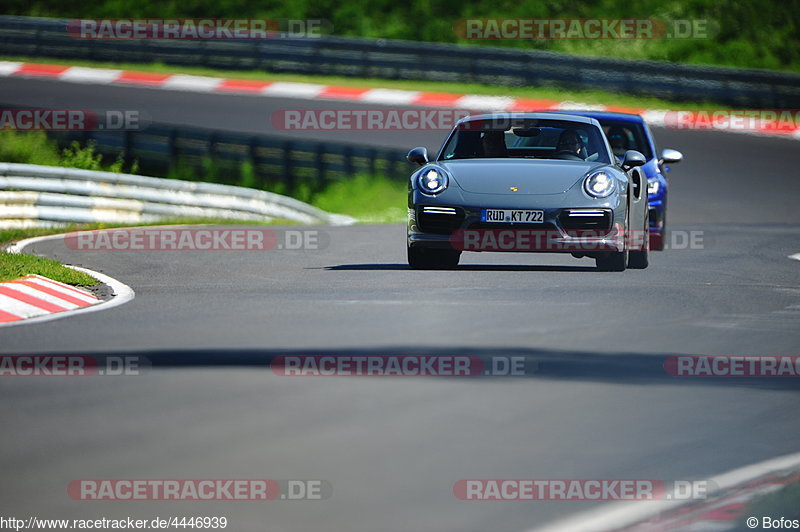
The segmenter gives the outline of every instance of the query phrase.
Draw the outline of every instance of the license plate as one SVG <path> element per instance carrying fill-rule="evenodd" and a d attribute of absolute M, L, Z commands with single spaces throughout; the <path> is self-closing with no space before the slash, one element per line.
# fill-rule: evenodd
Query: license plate
<path fill-rule="evenodd" d="M 482 209 L 481 222 L 498 223 L 539 223 L 543 222 L 544 211 L 540 210 L 518 210 L 496 209 Z"/>

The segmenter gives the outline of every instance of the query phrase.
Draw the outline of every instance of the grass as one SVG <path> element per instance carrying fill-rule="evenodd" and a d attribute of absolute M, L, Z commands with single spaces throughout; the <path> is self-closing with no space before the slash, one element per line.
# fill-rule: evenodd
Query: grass
<path fill-rule="evenodd" d="M 387 178 L 360 174 L 351 179 L 334 183 L 312 197 L 312 204 L 325 211 L 349 215 L 358 219 L 360 223 L 400 223 L 405 222 L 407 214 L 406 202 L 407 186 L 406 182 Z"/>
<path fill-rule="evenodd" d="M 192 67 L 154 63 L 149 64 L 104 62 L 84 60 L 64 60 L 36 57 L 0 56 L 0 60 L 31 62 L 42 62 L 53 64 L 132 70 L 156 73 L 181 74 L 261 81 L 287 81 L 369 88 L 382 88 L 451 93 L 462 93 L 559 101 L 572 101 L 590 104 L 608 105 L 635 108 L 682 110 L 705 109 L 716 109 L 720 105 L 709 102 L 674 102 L 657 98 L 633 96 L 603 91 L 581 91 L 542 87 L 513 87 L 497 85 L 432 81 L 392 80 L 373 78 L 358 78 L 338 76 L 317 76 L 273 73 L 262 71 L 239 71 Z"/>
<path fill-rule="evenodd" d="M 99 284 L 97 280 L 87 274 L 73 270 L 64 266 L 56 260 L 22 254 L 15 254 L 0 252 L 0 282 L 16 279 L 25 275 L 38 274 L 63 283 L 81 286 L 93 286 Z"/>
<path fill-rule="evenodd" d="M 92 143 L 82 147 L 77 141 L 73 141 L 67 148 L 60 149 L 56 141 L 48 138 L 44 131 L 18 132 L 7 130 L 0 130 L 0 161 L 12 163 L 33 164 L 64 167 L 98 171 L 122 172 L 125 165 L 120 155 L 113 163 L 104 163 L 103 156 L 95 151 L 95 147 Z M 126 169 L 131 173 L 136 173 L 138 166 L 136 161 Z"/>

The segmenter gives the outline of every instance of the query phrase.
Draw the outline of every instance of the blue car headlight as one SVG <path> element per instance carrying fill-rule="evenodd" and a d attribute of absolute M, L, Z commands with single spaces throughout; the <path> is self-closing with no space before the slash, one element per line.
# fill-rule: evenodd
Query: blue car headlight
<path fill-rule="evenodd" d="M 653 179 L 648 181 L 648 190 L 647 188 L 648 195 L 654 195 L 658 193 L 660 189 L 660 183 L 657 179 Z"/>
<path fill-rule="evenodd" d="M 422 170 L 419 174 L 417 181 L 421 192 L 428 195 L 435 195 L 440 193 L 446 189 L 448 185 L 448 179 L 446 175 L 443 171 L 432 167 L 429 167 Z"/>
<path fill-rule="evenodd" d="M 614 178 L 606 172 L 596 172 L 586 177 L 584 181 L 584 189 L 588 195 L 597 198 L 604 198 L 613 193 L 616 187 Z"/>

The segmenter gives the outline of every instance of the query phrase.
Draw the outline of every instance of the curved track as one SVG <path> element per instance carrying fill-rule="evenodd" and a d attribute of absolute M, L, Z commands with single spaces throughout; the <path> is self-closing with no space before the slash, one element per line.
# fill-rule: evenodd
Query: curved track
<path fill-rule="evenodd" d="M 331 242 L 321 251 L 225 252 L 76 252 L 57 240 L 33 245 L 32 251 L 107 273 L 133 287 L 137 299 L 112 311 L 1 330 L 0 353 L 141 354 L 167 369 L 153 369 L 140 376 L 75 379 L 3 379 L 0 390 L 3 418 L 1 501 L 6 514 L 64 517 L 182 515 L 228 515 L 232 530 L 342 530 L 512 531 L 526 529 L 591 507 L 593 503 L 469 503 L 453 498 L 452 483 L 463 478 L 702 478 L 798 449 L 800 397 L 795 379 L 693 381 L 666 377 L 660 365 L 669 354 L 796 355 L 800 337 L 800 264 L 787 258 L 800 250 L 800 181 L 795 176 L 796 141 L 736 135 L 655 130 L 661 145 L 683 150 L 686 160 L 671 173 L 671 230 L 703 231 L 704 249 L 654 253 L 650 269 L 616 274 L 594 272 L 593 261 L 551 255 L 469 254 L 455 272 L 415 272 L 406 268 L 403 226 L 321 227 Z M 134 108 L 175 123 L 269 133 L 268 113 L 281 109 L 353 105 L 258 97 L 191 94 L 10 79 L 0 83 L 0 101 L 13 104 Z M 66 483 L 77 478 L 205 478 L 322 478 L 333 484 L 333 497 L 325 501 L 253 503 L 78 503 L 65 496 Z M 272 356 L 290 353 L 523 355 L 540 367 L 530 378 L 424 379 L 281 378 L 263 367 Z M 392 133 L 347 136 L 385 145 L 438 147 L 441 133 Z"/>

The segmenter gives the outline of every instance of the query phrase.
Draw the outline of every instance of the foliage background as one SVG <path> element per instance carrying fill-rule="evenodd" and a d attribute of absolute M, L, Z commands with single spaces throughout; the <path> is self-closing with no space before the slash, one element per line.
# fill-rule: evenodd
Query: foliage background
<path fill-rule="evenodd" d="M 443 42 L 460 42 L 452 28 L 459 18 L 656 18 L 664 20 L 706 20 L 718 30 L 711 39 L 501 41 L 461 41 L 466 44 L 519 47 L 584 54 L 783 70 L 800 72 L 800 0 L 639 0 L 632 2 L 617 0 L 442 0 L 410 0 L 403 2 L 387 0 L 98 0 L 91 2 L 80 0 L 4 0 L 4 14 L 73 18 L 229 18 L 246 17 L 259 18 L 324 19 L 333 24 L 333 33 L 338 35 Z"/>

